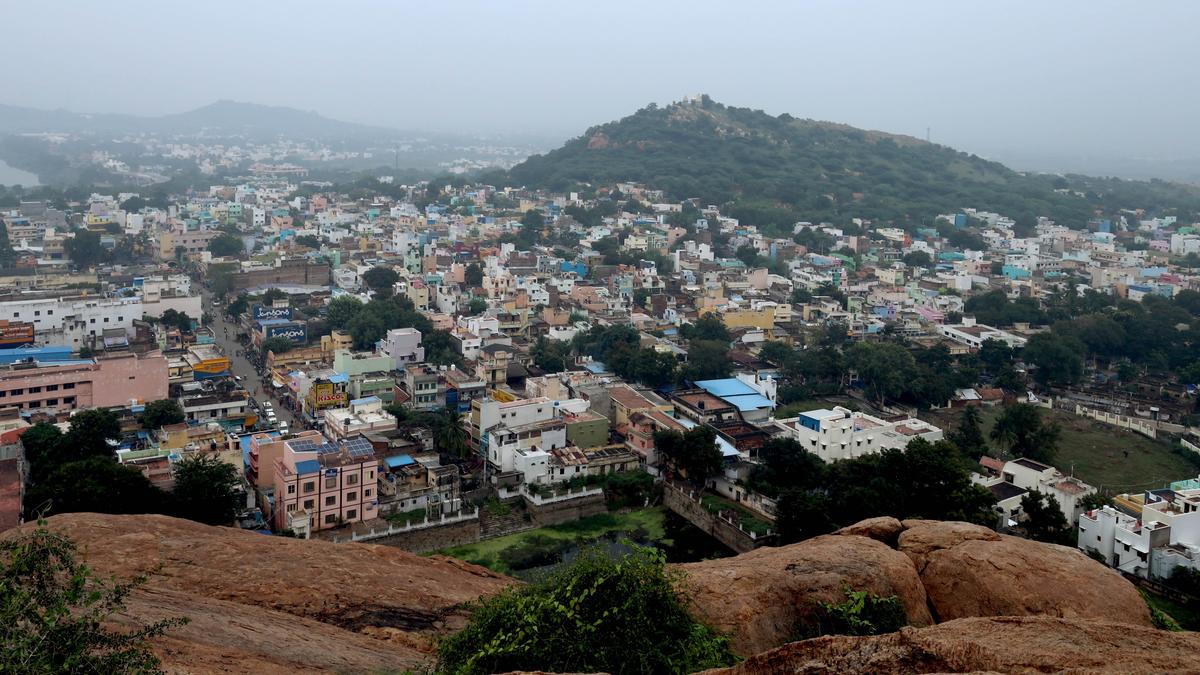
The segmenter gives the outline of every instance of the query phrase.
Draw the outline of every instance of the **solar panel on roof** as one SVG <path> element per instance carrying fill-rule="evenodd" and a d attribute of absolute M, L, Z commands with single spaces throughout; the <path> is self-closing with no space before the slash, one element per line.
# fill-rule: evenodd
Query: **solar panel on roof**
<path fill-rule="evenodd" d="M 370 442 L 360 437 L 352 439 L 345 444 L 351 456 L 357 458 L 374 456 L 374 449 Z"/>

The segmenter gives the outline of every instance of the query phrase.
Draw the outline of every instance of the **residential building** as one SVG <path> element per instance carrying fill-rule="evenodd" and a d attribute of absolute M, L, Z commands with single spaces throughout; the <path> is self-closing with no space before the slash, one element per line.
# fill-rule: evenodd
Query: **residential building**
<path fill-rule="evenodd" d="M 876 453 L 886 449 L 903 449 L 912 439 L 921 438 L 931 441 L 943 440 L 943 433 L 941 429 L 917 418 L 908 418 L 895 421 L 888 421 L 860 412 L 852 411 L 839 406 L 832 409 L 816 409 L 805 412 L 794 418 L 773 421 L 775 426 L 786 432 L 787 436 L 799 441 L 804 448 L 827 462 Z"/>
<path fill-rule="evenodd" d="M 326 410 L 324 417 L 324 427 L 326 435 L 330 440 L 336 441 L 346 439 L 361 434 L 384 432 L 397 427 L 397 421 L 395 417 L 384 410 L 383 402 L 376 396 L 352 400 L 347 408 L 338 408 Z"/>
<path fill-rule="evenodd" d="M 359 436 L 350 439 L 320 443 L 307 438 L 285 440 L 282 455 L 274 466 L 274 494 L 275 498 L 274 525 L 279 531 L 288 530 L 301 534 L 338 527 L 350 523 L 373 519 L 378 515 L 378 479 L 379 465 L 373 447 L 366 439 Z"/>

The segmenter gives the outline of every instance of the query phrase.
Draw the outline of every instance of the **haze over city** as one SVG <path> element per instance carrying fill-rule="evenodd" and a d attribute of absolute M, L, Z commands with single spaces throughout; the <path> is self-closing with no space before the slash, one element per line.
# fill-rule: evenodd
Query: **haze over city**
<path fill-rule="evenodd" d="M 0 49 L 4 61 L 21 65 L 7 71 L 3 104 L 152 115 L 185 111 L 221 99 L 296 107 L 339 119 L 411 130 L 532 135 L 546 139 L 547 147 L 599 123 L 620 117 L 652 101 L 662 104 L 700 92 L 724 103 L 912 135 L 1015 164 L 1019 168 L 1053 168 L 1055 162 L 1100 174 L 1118 157 L 1176 161 L 1200 158 L 1200 139 L 1189 129 L 1200 114 L 1200 94 L 1187 85 L 1186 69 L 1200 61 L 1200 46 L 1189 34 L 1200 18 L 1200 5 L 1189 2 L 1155 3 L 1151 12 L 1138 3 L 1103 2 L 1005 3 L 920 2 L 612 2 L 601 5 L 553 2 L 351 3 L 244 3 L 219 1 L 185 9 L 170 3 L 10 3 L 3 13 L 10 31 Z"/>
<path fill-rule="evenodd" d="M 29 2 L 4 7 L 0 99 L 0 674 L 317 673 L 716 675 L 948 673 L 1200 673 L 1200 145 L 1196 3 L 1002 0 L 458 1 Z"/>

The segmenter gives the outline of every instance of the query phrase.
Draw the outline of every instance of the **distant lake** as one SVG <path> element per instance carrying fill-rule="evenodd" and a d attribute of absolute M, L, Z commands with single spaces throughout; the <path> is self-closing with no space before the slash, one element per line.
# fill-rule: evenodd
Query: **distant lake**
<path fill-rule="evenodd" d="M 15 168 L 0 159 L 0 185 L 10 186 L 19 184 L 24 187 L 29 187 L 36 186 L 40 184 L 36 175 L 32 173 Z"/>

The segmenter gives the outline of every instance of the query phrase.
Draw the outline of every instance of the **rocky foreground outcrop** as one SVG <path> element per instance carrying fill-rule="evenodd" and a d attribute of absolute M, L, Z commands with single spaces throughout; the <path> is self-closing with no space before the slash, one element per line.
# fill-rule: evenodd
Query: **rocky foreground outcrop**
<path fill-rule="evenodd" d="M 685 575 L 685 591 L 698 618 L 733 635 L 735 651 L 749 659 L 729 673 L 1000 672 L 1200 672 L 1200 637 L 1151 629 L 1148 609 L 1135 588 L 1118 574 L 1075 550 L 1006 536 L 966 523 L 874 518 L 829 535 L 782 547 L 765 548 L 735 557 L 677 566 Z M 304 541 L 200 524 L 162 516 L 68 514 L 49 518 L 49 527 L 74 539 L 87 563 L 103 575 L 148 575 L 149 581 L 130 598 L 126 619 L 144 622 L 183 616 L 191 621 L 155 643 L 169 672 L 195 673 L 402 672 L 429 668 L 434 638 L 464 626 L 471 603 L 517 582 L 458 560 L 417 556 L 385 546 Z M 795 642 L 816 617 L 822 603 L 840 603 L 845 588 L 899 598 L 911 628 L 878 637 L 827 637 Z"/>
<path fill-rule="evenodd" d="M 87 563 L 101 574 L 124 578 L 147 574 L 148 582 L 132 596 L 127 613 L 141 621 L 184 616 L 191 621 L 162 642 L 165 665 L 180 672 L 379 672 L 402 671 L 427 665 L 434 638 L 465 625 L 468 603 L 494 593 L 514 581 L 483 568 L 453 559 L 420 557 L 389 546 L 336 544 L 270 536 L 157 515 L 121 516 L 92 514 L 61 514 L 48 519 L 49 528 L 68 536 L 79 546 Z"/>
<path fill-rule="evenodd" d="M 844 601 L 843 588 L 899 598 L 911 625 L 917 627 L 970 616 L 1048 616 L 1121 622 L 1139 626 L 1151 626 L 1148 608 L 1135 588 L 1118 574 L 1074 549 L 1007 536 L 969 523 L 874 518 L 828 535 L 777 548 L 763 548 L 737 557 L 682 565 L 694 611 L 702 620 L 733 635 L 735 651 L 746 657 L 803 637 L 821 610 L 821 604 Z"/>
<path fill-rule="evenodd" d="M 1200 673 L 1200 633 L 1175 633 L 1123 623 L 1091 620 L 1086 621 L 1047 617 L 991 617 L 960 619 L 925 628 L 907 628 L 895 633 L 870 637 L 830 636 L 792 643 L 751 657 L 733 668 L 709 671 L 705 675 L 744 675 L 898 673 L 1107 673 L 1115 674 L 1170 673 Z"/>

